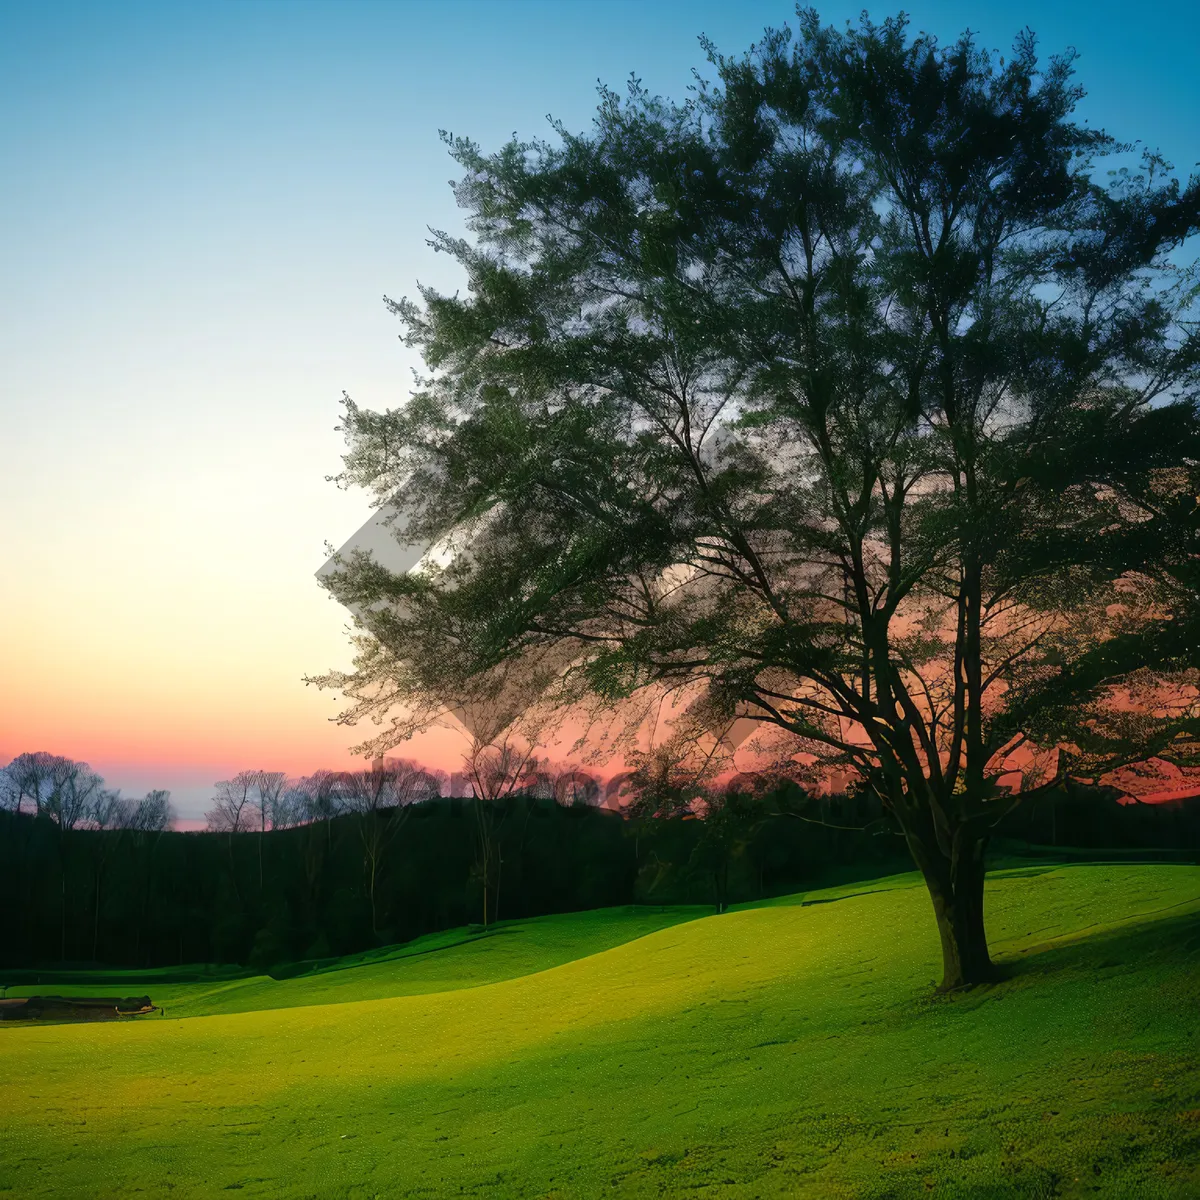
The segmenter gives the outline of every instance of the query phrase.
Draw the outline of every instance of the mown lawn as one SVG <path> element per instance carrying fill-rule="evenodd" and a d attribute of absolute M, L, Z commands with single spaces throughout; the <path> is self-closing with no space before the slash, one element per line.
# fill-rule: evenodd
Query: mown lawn
<path fill-rule="evenodd" d="M 1168 865 L 1090 865 L 1000 872 L 989 883 L 989 926 L 996 957 L 1012 971 L 1008 982 L 951 998 L 930 996 L 939 958 L 927 896 L 912 876 L 787 901 L 672 924 L 616 946 L 614 911 L 512 924 L 510 932 L 453 949 L 464 960 L 542 937 L 555 941 L 558 965 L 509 978 L 488 984 L 489 967 L 440 976 L 429 963 L 445 951 L 340 971 L 339 991 L 298 1000 L 303 979 L 272 984 L 290 1006 L 167 1020 L 0 1029 L 0 1188 L 22 1197 L 163 1195 L 584 1197 L 680 1195 L 702 1197 L 1198 1197 L 1200 1186 L 1200 868 Z M 570 962 L 571 923 L 605 925 L 610 948 L 595 950 L 582 933 Z M 376 998 L 340 1003 L 360 970 Z"/>
<path fill-rule="evenodd" d="M 335 964 L 293 978 L 277 979 L 262 975 L 183 982 L 173 981 L 171 969 L 140 973 L 129 971 L 96 972 L 91 983 L 59 983 L 51 971 L 39 982 L 7 987 L 6 996 L 59 995 L 140 995 L 146 992 L 168 1018 L 201 1016 L 422 994 L 498 982 L 540 971 L 617 946 L 669 926 L 710 913 L 710 907 L 668 906 L 647 908 L 615 908 L 500 923 L 486 932 L 465 928 L 429 935 L 397 947 L 348 957 Z"/>

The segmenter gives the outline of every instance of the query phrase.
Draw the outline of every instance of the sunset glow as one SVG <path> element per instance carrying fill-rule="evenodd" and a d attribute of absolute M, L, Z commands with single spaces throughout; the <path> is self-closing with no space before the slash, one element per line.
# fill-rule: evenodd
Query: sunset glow
<path fill-rule="evenodd" d="M 0 0 L 0 1176 L 0 1195 L 32 1200 L 410 1197 L 792 1200 L 796 1197 L 1200 1197 L 1200 92 L 1198 0 L 914 0 L 916 8 L 785 0 Z"/>
<path fill-rule="evenodd" d="M 313 581 L 328 542 L 339 545 L 369 516 L 369 500 L 325 482 L 339 467 L 338 400 L 344 388 L 365 406 L 383 408 L 403 400 L 417 364 L 380 299 L 414 293 L 417 280 L 454 290 L 453 267 L 425 246 L 427 225 L 459 229 L 439 127 L 497 145 L 513 131 L 539 136 L 547 108 L 574 128 L 589 123 L 597 78 L 618 84 L 632 68 L 652 88 L 679 91 L 702 56 L 693 36 L 703 30 L 724 46 L 750 44 L 779 6 L 670 2 L 654 4 L 459 4 L 454 38 L 441 34 L 437 5 L 293 6 L 284 20 L 273 6 L 6 6 L 0 24 L 0 148 L 9 182 L 0 198 L 0 256 L 7 285 L 0 299 L 0 510 L 0 681 L 0 760 L 37 748 L 88 760 L 117 787 L 170 787 L 182 815 L 199 816 L 211 782 L 248 765 L 274 765 L 293 773 L 350 763 L 348 749 L 370 732 L 332 725 L 339 698 L 304 685 L 301 677 L 348 665 L 346 615 Z M 970 22 L 990 45 L 1030 21 L 1048 45 L 1078 45 L 1092 83 L 1086 113 L 1118 134 L 1154 128 L 1167 155 L 1185 159 L 1197 140 L 1196 78 L 1155 73 L 1130 93 L 1117 70 L 1156 36 L 1150 28 L 1028 4 L 976 6 Z M 399 750 L 452 770 L 462 751 L 453 733 L 438 731 Z M 962 24 L 959 5 L 927 4 L 920 19 L 949 36 Z M 822 15 L 837 24 L 859 8 L 841 4 Z"/>

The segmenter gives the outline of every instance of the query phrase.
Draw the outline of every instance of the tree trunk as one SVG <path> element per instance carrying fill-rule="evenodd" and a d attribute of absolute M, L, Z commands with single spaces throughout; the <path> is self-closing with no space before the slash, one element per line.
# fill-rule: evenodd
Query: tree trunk
<path fill-rule="evenodd" d="M 65 963 L 66 959 L 65 947 L 66 939 L 67 882 L 67 860 L 65 835 L 60 829 L 59 837 L 60 869 L 61 876 L 60 917 L 60 962 Z"/>
<path fill-rule="evenodd" d="M 486 851 L 483 858 L 482 876 L 483 892 L 483 927 L 486 929 L 488 925 L 489 912 L 488 907 L 488 894 L 489 882 L 487 866 L 488 862 Z"/>
<path fill-rule="evenodd" d="M 376 903 L 376 883 L 377 855 L 370 855 L 369 887 L 372 927 L 372 936 L 378 938 L 377 908 Z"/>
<path fill-rule="evenodd" d="M 910 833 L 906 840 L 929 890 L 941 943 L 943 963 L 943 979 L 937 990 L 946 992 L 994 980 L 995 972 L 988 950 L 984 920 L 985 837 L 972 836 L 960 829 L 955 835 L 951 854 L 948 858 L 937 845 L 929 845 Z"/>
<path fill-rule="evenodd" d="M 233 839 L 234 835 L 231 830 L 227 836 L 228 854 L 228 858 L 230 869 L 231 882 L 239 908 L 244 907 L 240 893 L 240 889 L 238 885 L 233 848 Z"/>
<path fill-rule="evenodd" d="M 489 890 L 492 882 L 490 869 L 493 846 L 493 814 L 491 808 L 484 809 L 485 801 L 476 794 L 475 799 L 475 810 L 480 851 L 480 863 L 482 879 L 483 905 L 483 927 L 487 928 L 491 919 L 489 911 Z"/>
<path fill-rule="evenodd" d="M 92 960 L 94 964 L 98 962 L 97 954 L 98 950 L 98 930 L 100 910 L 101 884 L 101 872 L 96 870 L 93 935 Z"/>

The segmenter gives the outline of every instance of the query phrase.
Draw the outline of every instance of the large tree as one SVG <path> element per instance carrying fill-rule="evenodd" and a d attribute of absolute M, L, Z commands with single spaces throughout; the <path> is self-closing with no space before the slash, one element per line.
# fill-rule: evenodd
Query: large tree
<path fill-rule="evenodd" d="M 327 585 L 361 616 L 357 673 L 333 679 L 356 701 L 348 713 L 385 721 L 376 752 L 408 733 L 417 714 L 527 659 L 558 663 L 554 700 L 618 705 L 673 689 L 693 699 L 692 720 L 752 719 L 790 739 L 784 756 L 855 775 L 892 813 L 931 891 L 949 989 L 991 976 L 983 913 L 984 852 L 990 827 L 1023 794 L 1153 753 L 1174 754 L 1193 724 L 1198 493 L 1196 281 L 1185 260 L 1200 219 L 1200 180 L 1182 185 L 1159 156 L 1142 157 L 1077 121 L 1072 55 L 1038 60 L 1032 35 L 1020 35 L 1007 61 L 964 38 L 944 46 L 897 19 L 835 31 L 802 10 L 794 30 L 773 32 L 741 59 L 715 53 L 686 103 L 603 90 L 593 130 L 483 152 L 468 140 L 446 138 L 464 174 L 455 191 L 472 237 L 433 236 L 466 272 L 467 292 L 390 303 L 429 373 L 403 407 L 379 414 L 345 401 L 346 483 L 365 486 L 403 515 L 398 537 L 451 548 L 403 577 L 352 554 Z"/>

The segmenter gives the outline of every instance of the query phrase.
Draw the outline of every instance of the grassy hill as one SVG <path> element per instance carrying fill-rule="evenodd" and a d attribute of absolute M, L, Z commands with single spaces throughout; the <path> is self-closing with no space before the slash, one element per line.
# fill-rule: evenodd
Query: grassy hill
<path fill-rule="evenodd" d="M 930 996 L 939 958 L 927 895 L 911 875 L 699 917 L 696 910 L 599 912 L 511 923 L 494 936 L 440 935 L 381 960 L 291 979 L 147 986 L 169 1016 L 121 1023 L 0 1028 L 0 1190 L 24 1197 L 157 1195 L 586 1197 L 681 1195 L 711 1197 L 1196 1197 L 1200 1182 L 1200 867 L 1117 864 L 1001 871 L 988 884 L 989 926 L 996 957 L 1013 972 L 1006 983 L 945 999 Z"/>
<path fill-rule="evenodd" d="M 485 932 L 475 927 L 428 935 L 398 947 L 350 956 L 293 977 L 280 979 L 226 969 L 215 970 L 211 978 L 197 978 L 202 969 L 92 972 L 90 978 L 79 972 L 40 972 L 37 981 L 8 986 L 5 996 L 125 994 L 149 992 L 155 1004 L 173 1018 L 339 1003 L 445 991 L 497 982 L 545 970 L 617 946 L 668 926 L 712 912 L 707 906 L 668 906 L 660 908 L 620 908 L 542 917 L 522 922 L 502 922 Z M 33 972 L 20 971 L 9 976 L 26 980 Z"/>

